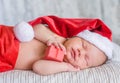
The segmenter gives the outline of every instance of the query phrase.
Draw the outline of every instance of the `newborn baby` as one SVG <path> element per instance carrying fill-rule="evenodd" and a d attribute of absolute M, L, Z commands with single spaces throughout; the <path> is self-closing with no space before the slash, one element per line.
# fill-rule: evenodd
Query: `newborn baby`
<path fill-rule="evenodd" d="M 48 27 L 41 24 L 38 24 L 33 27 L 35 35 L 34 39 L 31 40 L 33 41 L 21 43 L 20 48 L 21 46 L 20 50 L 16 64 L 15 69 L 33 69 L 33 71 L 39 74 L 46 75 L 60 72 L 67 71 L 78 71 L 82 69 L 90 68 L 91 67 L 95 67 L 101 65 L 106 62 L 108 58 L 104 52 L 100 49 L 98 48 L 93 44 L 86 40 L 81 37 L 76 36 L 71 38 L 65 38 L 58 35 L 51 31 Z M 47 60 L 43 57 L 45 57 L 45 53 L 47 46 L 52 46 L 50 45 L 54 45 L 57 49 L 61 49 L 64 53 L 64 58 L 63 62 L 59 62 L 52 60 Z"/>
<path fill-rule="evenodd" d="M 32 70 L 38 74 L 42 75 L 46 75 L 67 71 L 77 71 L 88 68 L 93 67 L 95 67 L 104 64 L 107 60 L 112 58 L 112 47 L 111 36 L 112 34 L 110 30 L 103 22 L 98 19 L 73 19 L 61 18 L 54 16 L 43 16 L 45 17 L 40 17 L 28 23 L 23 22 L 15 26 L 16 27 L 12 26 L 0 25 L 0 72 L 4 72 L 10 70 L 16 69 L 23 70 Z M 55 56 L 54 59 L 46 59 L 46 49 L 51 46 L 55 46 L 55 49 L 59 49 L 61 53 L 57 54 L 61 57 L 63 54 L 63 60 L 61 60 L 61 62 L 56 60 Z"/>

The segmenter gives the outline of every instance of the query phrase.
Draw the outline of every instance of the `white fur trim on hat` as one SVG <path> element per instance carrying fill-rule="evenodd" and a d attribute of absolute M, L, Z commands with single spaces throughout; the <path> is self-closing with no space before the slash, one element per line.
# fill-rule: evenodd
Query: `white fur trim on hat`
<path fill-rule="evenodd" d="M 76 35 L 88 41 L 104 52 L 108 58 L 109 59 L 113 58 L 112 57 L 112 54 L 113 46 L 111 41 L 107 38 L 99 34 L 94 32 L 90 32 L 89 30 L 85 30 Z"/>
<path fill-rule="evenodd" d="M 31 25 L 26 22 L 23 21 L 23 22 L 16 24 L 14 28 L 13 29 L 15 35 L 18 40 L 22 42 L 26 42 L 31 41 L 34 37 L 34 31 Z"/>

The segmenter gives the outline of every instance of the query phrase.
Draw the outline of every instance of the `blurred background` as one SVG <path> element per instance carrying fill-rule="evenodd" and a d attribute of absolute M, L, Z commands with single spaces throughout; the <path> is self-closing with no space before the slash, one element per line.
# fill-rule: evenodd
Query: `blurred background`
<path fill-rule="evenodd" d="M 104 21 L 108 27 L 110 27 L 113 33 L 113 41 L 119 44 L 120 44 L 120 0 L 0 0 L 0 24 L 10 25 L 14 25 L 19 22 L 25 20 L 23 21 L 28 21 L 36 18 L 40 16 L 51 15 L 56 15 L 62 17 L 68 17 L 73 18 L 71 17 L 78 18 L 76 17 L 85 18 L 98 18 Z"/>

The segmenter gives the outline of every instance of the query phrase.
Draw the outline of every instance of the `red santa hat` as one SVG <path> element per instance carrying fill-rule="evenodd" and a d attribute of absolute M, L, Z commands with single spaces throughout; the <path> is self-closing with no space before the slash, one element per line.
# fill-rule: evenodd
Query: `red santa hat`
<path fill-rule="evenodd" d="M 85 30 L 77 34 L 77 36 L 82 38 L 88 41 L 94 45 L 98 48 L 105 53 L 109 60 L 110 59 L 112 58 L 113 43 L 112 45 L 111 39 L 108 38 L 107 35 L 104 35 L 104 36 L 96 32 L 92 32 L 88 30 Z"/>

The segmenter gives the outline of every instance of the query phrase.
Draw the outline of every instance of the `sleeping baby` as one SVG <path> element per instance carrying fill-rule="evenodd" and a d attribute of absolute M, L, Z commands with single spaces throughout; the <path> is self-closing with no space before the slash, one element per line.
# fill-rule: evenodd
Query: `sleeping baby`
<path fill-rule="evenodd" d="M 0 70 L 1 72 L 13 69 L 24 70 L 32 70 L 38 74 L 43 75 L 47 75 L 61 72 L 70 71 L 79 71 L 83 69 L 99 66 L 103 64 L 109 59 L 111 59 L 112 55 L 112 43 L 110 39 L 111 35 L 110 36 L 111 31 L 106 27 L 104 27 L 105 29 L 104 31 L 98 30 L 94 31 L 95 27 L 94 29 L 87 29 L 85 28 L 80 31 L 77 28 L 78 34 L 71 36 L 65 37 L 67 36 L 59 35 L 57 30 L 61 30 L 56 28 L 55 26 L 55 29 L 48 24 L 41 23 L 37 23 L 38 20 L 38 19 L 34 22 L 32 21 L 28 23 L 23 22 L 19 24 L 15 27 L 5 26 L 1 25 L 0 29 L 1 37 L 0 44 L 1 48 L 0 57 Z M 69 31 L 72 29 L 66 29 L 68 30 L 63 29 L 66 30 L 61 32 L 66 34 L 66 32 L 64 31 Z M 75 32 L 73 28 L 73 33 L 71 31 L 72 35 Z M 32 37 L 31 35 L 26 32 L 28 32 L 32 33 Z M 44 19 L 47 17 L 43 17 Z M 65 21 L 66 19 L 62 19 Z M 36 22 L 37 24 L 33 24 Z M 49 17 L 46 18 L 49 20 L 51 20 L 47 18 Z M 67 20 L 71 20 L 69 19 L 67 19 Z M 28 37 L 27 38 L 27 39 L 24 38 Z"/>

